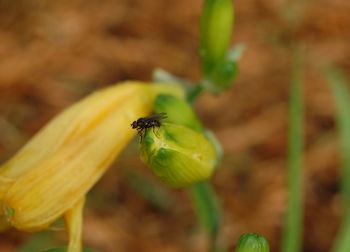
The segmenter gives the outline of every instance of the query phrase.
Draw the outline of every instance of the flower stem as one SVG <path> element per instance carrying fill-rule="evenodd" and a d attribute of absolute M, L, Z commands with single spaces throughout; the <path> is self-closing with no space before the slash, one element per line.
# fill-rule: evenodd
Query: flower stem
<path fill-rule="evenodd" d="M 349 238 L 350 232 L 350 202 L 349 198 L 350 194 L 350 112 L 349 114 L 350 99 L 349 92 L 346 81 L 342 73 L 337 68 L 331 68 L 326 72 L 328 81 L 332 90 L 335 101 L 337 113 L 336 114 L 337 130 L 339 135 L 341 147 L 341 179 L 342 177 L 341 186 L 341 193 L 344 212 L 344 218 L 332 249 L 332 252 L 345 252 L 350 251 L 350 242 Z"/>
<path fill-rule="evenodd" d="M 302 90 L 302 61 L 300 49 L 296 47 L 294 50 L 292 78 L 290 89 L 289 112 L 288 152 L 288 205 L 286 222 L 286 226 L 283 235 L 282 252 L 296 252 L 300 251 L 303 229 L 302 231 L 303 215 L 303 199 L 302 194 L 303 190 L 302 181 L 302 173 L 303 161 L 302 157 L 303 145 L 303 113 Z"/>

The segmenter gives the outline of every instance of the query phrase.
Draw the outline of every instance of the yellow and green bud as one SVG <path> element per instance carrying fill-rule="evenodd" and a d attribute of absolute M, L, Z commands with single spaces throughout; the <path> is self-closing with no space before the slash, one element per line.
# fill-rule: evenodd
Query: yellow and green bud
<path fill-rule="evenodd" d="M 223 155 L 221 146 L 213 133 L 209 130 L 204 128 L 201 123 L 195 112 L 190 104 L 183 99 L 175 96 L 162 94 L 158 96 L 155 100 L 155 105 L 154 109 L 156 113 L 160 113 L 164 112 L 167 114 L 167 118 L 163 121 L 171 123 L 182 125 L 190 128 L 196 131 L 201 132 L 205 136 L 207 140 L 209 140 L 214 147 L 216 151 L 217 155 L 216 154 L 218 162 Z"/>
<path fill-rule="evenodd" d="M 162 93 L 183 97 L 183 89 L 176 85 L 168 85 L 134 82 L 126 82 L 126 83 L 113 86 L 94 93 L 81 101 L 75 104 L 57 116 L 40 131 L 11 159 L 0 167 L 0 187 L 1 229 L 5 226 L 4 219 L 9 224 L 21 230 L 30 231 L 45 229 L 59 217 L 63 215 L 66 219 L 70 237 L 69 252 L 79 252 L 80 250 L 83 200 L 86 194 L 104 173 L 109 166 L 134 135 L 135 131 L 131 129 L 130 122 L 140 117 L 148 115 L 153 109 L 155 97 Z"/>
<path fill-rule="evenodd" d="M 253 233 L 250 233 L 246 234 L 242 234 L 237 244 L 235 252 L 268 252 L 270 251 L 269 246 L 269 244 L 266 238 L 260 235 Z"/>
<path fill-rule="evenodd" d="M 216 163 L 216 153 L 212 144 L 202 134 L 182 125 L 167 123 L 163 123 L 161 127 L 153 129 L 147 129 L 141 143 L 141 158 L 163 182 L 170 186 L 179 188 L 187 186 L 199 181 L 208 179 L 213 173 Z"/>

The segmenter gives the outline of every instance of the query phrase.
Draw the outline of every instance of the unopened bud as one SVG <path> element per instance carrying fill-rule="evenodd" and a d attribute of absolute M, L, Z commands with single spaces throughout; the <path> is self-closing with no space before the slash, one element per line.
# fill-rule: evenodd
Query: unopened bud
<path fill-rule="evenodd" d="M 167 123 L 163 123 L 161 127 L 147 129 L 141 142 L 141 158 L 153 171 L 161 180 L 170 186 L 175 187 L 182 187 L 190 185 L 196 182 L 208 179 L 211 175 L 214 169 L 216 162 L 216 154 L 213 145 L 201 134 L 185 126 Z"/>
<path fill-rule="evenodd" d="M 250 233 L 246 234 L 242 234 L 237 244 L 235 252 L 269 252 L 269 244 L 266 238 L 257 234 L 253 233 Z"/>
<path fill-rule="evenodd" d="M 214 62 L 221 61 L 225 56 L 228 49 L 233 28 L 234 16 L 232 0 L 206 0 L 204 4 L 203 11 L 201 18 L 201 30 L 200 32 L 201 36 L 200 41 L 201 43 L 200 48 L 200 52 L 203 62 Z"/>

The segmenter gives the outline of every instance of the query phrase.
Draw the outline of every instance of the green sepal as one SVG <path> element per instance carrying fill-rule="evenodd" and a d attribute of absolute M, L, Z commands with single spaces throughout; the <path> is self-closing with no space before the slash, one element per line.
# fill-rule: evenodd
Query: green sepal
<path fill-rule="evenodd" d="M 217 94 L 222 92 L 232 87 L 233 83 L 233 81 L 236 77 L 238 74 L 238 66 L 237 62 L 230 60 L 225 60 L 217 63 L 213 68 L 211 72 L 207 75 L 205 81 L 204 79 L 203 83 L 207 90 L 208 90 L 213 93 Z"/>
<path fill-rule="evenodd" d="M 158 95 L 155 101 L 155 112 L 158 113 L 164 112 L 167 114 L 167 118 L 164 120 L 167 122 L 186 126 L 196 131 L 201 132 L 203 129 L 202 125 L 192 108 L 185 100 L 169 95 Z"/>

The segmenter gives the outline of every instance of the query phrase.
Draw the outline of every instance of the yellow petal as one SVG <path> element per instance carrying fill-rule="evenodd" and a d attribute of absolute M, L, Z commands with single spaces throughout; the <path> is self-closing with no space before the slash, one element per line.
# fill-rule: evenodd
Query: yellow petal
<path fill-rule="evenodd" d="M 67 211 L 64 216 L 65 216 L 66 225 L 68 233 L 69 239 L 69 243 L 67 252 L 80 252 L 82 248 L 82 239 L 83 217 L 83 208 L 85 201 L 85 197 L 77 202 L 77 204 Z"/>
<path fill-rule="evenodd" d="M 0 178 L 2 178 L 10 183 L 11 178 L 15 178 L 27 171 L 34 165 L 38 163 L 44 158 L 51 155 L 57 150 L 66 144 L 73 141 L 91 130 L 108 116 L 111 111 L 115 110 L 118 106 L 123 104 L 135 94 L 144 92 L 144 96 L 140 97 L 147 104 L 144 108 L 144 114 L 149 113 L 150 107 L 150 103 L 152 103 L 155 96 L 161 93 L 168 93 L 179 97 L 184 96 L 183 90 L 176 85 L 162 84 L 156 84 L 129 81 L 122 84 L 112 86 L 101 90 L 94 93 L 77 103 L 73 105 L 57 116 L 41 130 L 9 161 L 0 167 Z M 134 115 L 126 110 L 125 113 L 129 113 L 131 119 Z"/>
<path fill-rule="evenodd" d="M 2 188 L 4 209 L 11 209 L 10 223 L 18 229 L 30 231 L 39 230 L 47 227 L 58 217 L 76 204 L 98 180 L 135 133 L 130 127 L 130 123 L 134 120 L 150 113 L 153 107 L 155 96 L 161 93 L 170 93 L 176 95 L 183 95 L 181 87 L 171 85 L 148 85 L 140 83 L 129 82 L 108 88 L 93 94 L 69 108 L 57 117 L 42 130 L 11 160 L 1 168 L 0 176 L 15 180 L 15 182 L 7 184 Z"/>

